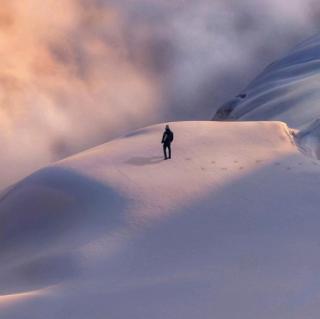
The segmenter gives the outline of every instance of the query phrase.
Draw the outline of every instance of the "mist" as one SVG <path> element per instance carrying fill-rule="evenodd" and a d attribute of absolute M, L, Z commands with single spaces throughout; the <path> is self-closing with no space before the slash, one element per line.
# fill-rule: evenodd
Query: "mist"
<path fill-rule="evenodd" d="M 0 156 L 1 177 L 0 188 L 5 187 L 42 166 L 82 150 L 109 140 L 136 128 L 164 121 L 209 119 L 219 106 L 238 92 L 269 63 L 279 58 L 300 41 L 318 32 L 320 25 L 320 2 L 311 0 L 291 0 L 290 5 L 284 0 L 238 1 L 234 0 L 200 1 L 176 0 L 99 0 L 25 0 L 4 0 L 0 9 L 0 139 L 1 143 Z"/>

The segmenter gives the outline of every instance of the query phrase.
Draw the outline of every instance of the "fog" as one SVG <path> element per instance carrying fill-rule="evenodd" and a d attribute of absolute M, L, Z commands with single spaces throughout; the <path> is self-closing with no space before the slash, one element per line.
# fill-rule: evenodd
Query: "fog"
<path fill-rule="evenodd" d="M 0 189 L 44 165 L 79 151 L 104 142 L 138 127 L 164 121 L 208 119 L 221 104 L 238 92 L 269 63 L 285 54 L 292 46 L 317 32 L 320 22 L 320 5 L 319 1 L 303 0 L 276 0 L 239 1 L 233 0 L 199 1 L 177 0 L 86 0 L 3 0 L 0 9 L 0 137 L 1 144 L 0 155 L 1 180 Z"/>

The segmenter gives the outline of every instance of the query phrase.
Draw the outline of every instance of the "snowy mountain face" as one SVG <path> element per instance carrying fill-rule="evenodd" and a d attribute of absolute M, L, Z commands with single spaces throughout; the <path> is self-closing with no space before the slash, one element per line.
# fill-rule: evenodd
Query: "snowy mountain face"
<path fill-rule="evenodd" d="M 148 127 L 40 170 L 2 193 L 0 203 L 0 319 L 43 318 L 93 319 L 144 318 L 162 319 L 185 318 L 219 319 L 240 318 L 252 319 L 287 318 L 318 318 L 319 310 L 318 296 L 320 292 L 318 283 L 319 247 L 319 195 L 320 167 L 318 162 L 302 155 L 297 148 L 286 125 L 279 122 L 184 122 L 171 124 L 175 137 L 172 160 L 163 161 L 160 143 L 163 125 Z"/>
<path fill-rule="evenodd" d="M 320 109 L 320 65 L 319 61 L 320 57 L 320 35 L 312 38 L 301 44 L 285 57 L 275 62 L 266 68 L 264 72 L 253 81 L 243 92 L 220 108 L 216 113 L 213 120 L 248 120 L 252 121 L 265 120 L 278 120 L 286 122 L 289 126 L 301 130 L 297 137 L 297 141 L 301 146 L 305 153 L 319 159 L 320 139 L 319 127 Z"/>
<path fill-rule="evenodd" d="M 266 68 L 264 72 L 259 76 L 238 96 L 221 107 L 214 116 L 214 120 L 278 120 L 286 122 L 291 128 L 301 128 L 312 123 L 315 120 L 320 117 L 320 92 L 319 88 L 320 78 L 320 35 L 308 40 L 298 46 L 285 57 L 275 62 Z"/>

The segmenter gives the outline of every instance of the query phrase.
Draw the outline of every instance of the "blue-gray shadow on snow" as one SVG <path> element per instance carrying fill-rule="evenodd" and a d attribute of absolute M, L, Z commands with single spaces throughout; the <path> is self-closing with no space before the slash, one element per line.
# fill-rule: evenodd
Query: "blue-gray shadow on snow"
<path fill-rule="evenodd" d="M 161 162 L 164 160 L 162 156 L 155 156 L 151 157 L 135 157 L 131 158 L 124 163 L 129 164 L 134 166 L 138 166 L 153 165 Z"/>
<path fill-rule="evenodd" d="M 15 293 L 29 290 L 42 288 L 57 282 L 78 272 L 78 260 L 70 254 L 64 254 L 63 251 L 69 251 L 116 230 L 125 224 L 124 207 L 125 202 L 121 196 L 110 187 L 70 169 L 52 166 L 39 171 L 23 180 L 12 188 L 0 202 L 0 295 Z M 32 255 L 43 257 L 37 257 L 33 260 Z M 8 282 L 5 278 L 13 279 Z M 62 252 L 57 255 L 56 251 Z M 55 252 L 51 253 L 52 248 Z M 25 285 L 20 283 L 29 283 Z"/>
<path fill-rule="evenodd" d="M 314 171 L 309 172 L 304 166 L 313 166 L 312 161 L 299 158 L 283 157 L 272 163 L 265 163 L 225 185 L 213 193 L 208 193 L 191 202 L 187 201 L 166 219 L 148 228 L 141 236 L 134 249 L 128 252 L 129 263 L 125 261 L 112 273 L 111 277 L 125 278 L 130 273 L 128 285 L 116 293 L 110 293 L 104 303 L 105 307 L 109 307 L 126 299 L 126 307 L 118 307 L 115 313 L 120 317 L 125 317 L 128 313 L 126 309 L 130 309 L 130 318 L 135 319 L 151 317 L 162 318 L 167 314 L 163 309 L 169 309 L 172 316 L 172 304 L 181 318 L 197 318 L 201 309 L 201 318 L 210 318 L 217 317 L 224 319 L 235 317 L 241 312 L 241 318 L 255 319 L 259 317 L 265 319 L 301 311 L 306 304 L 316 304 L 320 289 L 318 274 L 318 267 L 320 260 L 318 250 L 320 239 L 320 217 L 318 203 L 318 187 L 320 180 L 320 168 L 318 174 Z M 206 174 L 211 174 L 214 183 L 216 170 L 212 167 L 206 167 Z M 303 192 L 297 193 L 297 183 L 303 188 Z M 238 164 L 228 169 L 237 169 Z M 303 166 L 299 166 L 299 161 L 303 161 Z"/>

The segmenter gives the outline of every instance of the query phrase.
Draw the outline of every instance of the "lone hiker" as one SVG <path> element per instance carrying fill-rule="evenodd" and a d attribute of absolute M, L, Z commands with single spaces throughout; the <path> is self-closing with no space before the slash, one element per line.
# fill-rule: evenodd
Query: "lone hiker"
<path fill-rule="evenodd" d="M 163 132 L 162 142 L 161 142 L 163 145 L 164 159 L 166 160 L 171 158 L 171 142 L 173 141 L 174 135 L 172 131 L 170 130 L 169 125 L 166 125 L 164 133 Z M 167 156 L 167 148 L 169 152 L 169 156 Z"/>

